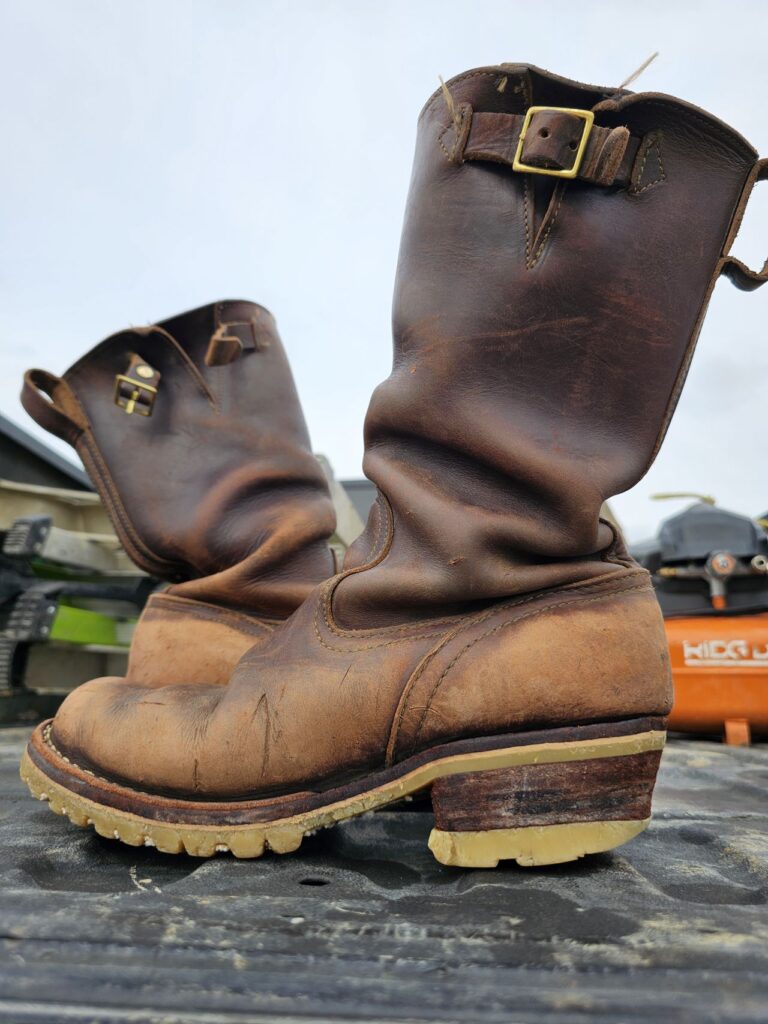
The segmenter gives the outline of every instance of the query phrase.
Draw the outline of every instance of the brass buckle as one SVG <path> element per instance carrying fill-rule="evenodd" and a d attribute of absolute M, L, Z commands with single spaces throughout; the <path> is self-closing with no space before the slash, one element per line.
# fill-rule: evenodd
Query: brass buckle
<path fill-rule="evenodd" d="M 572 108 L 542 106 L 529 107 L 526 114 L 513 161 L 513 171 L 532 173 L 568 179 L 574 179 L 578 174 L 594 120 L 594 113 L 590 111 Z M 584 126 L 581 139 L 575 155 L 574 162 L 570 168 L 561 170 L 540 168 L 523 163 L 520 159 L 527 131 L 533 116 L 537 113 L 547 111 L 569 114 L 584 120 Z"/>
<path fill-rule="evenodd" d="M 130 415 L 135 412 L 146 417 L 151 416 L 155 399 L 157 394 L 157 388 L 148 384 L 142 383 L 130 377 L 118 374 L 115 379 L 114 403 Z M 121 394 L 121 384 L 127 384 L 131 389 L 130 398 Z M 149 396 L 143 404 L 138 402 L 144 392 Z"/>

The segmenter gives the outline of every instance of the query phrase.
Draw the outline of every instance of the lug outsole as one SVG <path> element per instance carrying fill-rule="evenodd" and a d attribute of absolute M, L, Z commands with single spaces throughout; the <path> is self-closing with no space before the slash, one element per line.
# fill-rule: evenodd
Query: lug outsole
<path fill-rule="evenodd" d="M 75 826 L 92 828 L 100 835 L 129 845 L 154 847 L 161 852 L 207 858 L 226 851 L 238 858 L 258 858 L 267 851 L 282 854 L 298 851 L 304 836 L 343 820 L 383 807 L 426 788 L 438 778 L 523 764 L 558 763 L 628 755 L 663 748 L 665 734 L 659 730 L 628 736 L 567 743 L 548 743 L 484 752 L 455 755 L 427 763 L 400 778 L 343 801 L 274 822 L 231 826 L 203 825 L 152 820 L 89 799 L 52 780 L 25 752 L 19 773 L 34 797 L 47 803 L 53 812 L 67 817 Z M 482 832 L 449 832 L 433 829 L 428 844 L 439 863 L 460 867 L 494 867 L 502 860 L 513 860 L 524 867 L 568 862 L 590 853 L 602 852 L 619 846 L 647 827 L 650 819 L 628 821 L 599 821 L 520 828 L 493 829 Z"/>

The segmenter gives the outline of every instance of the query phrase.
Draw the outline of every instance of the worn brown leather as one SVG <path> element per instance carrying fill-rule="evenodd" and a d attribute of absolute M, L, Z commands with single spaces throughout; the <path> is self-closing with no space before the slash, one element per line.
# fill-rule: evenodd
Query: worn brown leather
<path fill-rule="evenodd" d="M 671 697 L 666 636 L 648 575 L 629 558 L 613 526 L 598 516 L 602 501 L 638 481 L 657 452 L 680 392 L 712 286 L 728 259 L 726 250 L 754 175 L 755 153 L 741 137 L 709 115 L 673 98 L 581 86 L 527 66 L 505 65 L 468 72 L 449 83 L 450 107 L 438 92 L 422 113 L 395 291 L 393 371 L 372 397 L 366 424 L 365 470 L 381 491 L 362 539 L 348 553 L 345 572 L 317 588 L 292 618 L 244 657 L 225 688 L 167 686 L 152 692 L 107 679 L 89 684 L 66 699 L 52 727 L 53 741 L 73 762 L 147 792 L 239 798 L 316 788 L 391 764 L 450 740 L 507 734 L 511 731 L 668 713 Z M 627 184 L 609 185 L 529 174 L 463 149 L 474 114 L 522 115 L 530 104 L 594 109 L 597 125 L 636 153 Z M 573 124 L 558 115 L 548 126 L 572 134 Z M 555 137 L 550 153 L 564 152 Z"/>
<path fill-rule="evenodd" d="M 335 515 L 324 472 L 314 457 L 288 362 L 271 313 L 253 302 L 233 301 L 214 303 L 148 327 L 123 330 L 101 342 L 59 378 L 38 369 L 27 373 L 21 401 L 37 422 L 75 446 L 103 500 L 125 550 L 143 570 L 173 584 L 168 594 L 151 599 L 135 633 L 128 676 L 145 682 L 170 673 L 175 680 L 224 682 L 241 654 L 292 612 L 318 583 L 334 572 L 334 561 L 327 542 L 335 526 Z"/>
<path fill-rule="evenodd" d="M 635 485 L 655 457 L 678 399 L 734 217 L 757 156 L 741 136 L 711 116 L 671 97 L 583 86 L 519 64 L 470 71 L 447 84 L 458 114 L 466 119 L 496 117 L 503 125 L 533 104 L 594 110 L 598 127 L 627 129 L 637 148 L 628 186 L 614 188 L 517 172 L 454 146 L 467 124 L 456 124 L 439 90 L 421 113 L 414 170 L 403 233 L 394 299 L 395 358 L 392 374 L 374 393 L 366 420 L 365 472 L 386 496 L 395 524 L 388 556 L 367 573 L 346 579 L 335 597 L 335 612 L 345 625 L 384 624 L 481 606 L 489 601 L 602 573 L 611 531 L 598 518 L 602 501 Z M 377 543 L 379 516 L 374 513 L 364 536 L 347 555 L 346 566 L 363 563 Z M 558 153 L 557 127 L 573 140 L 573 117 L 537 117 L 552 129 L 546 143 Z"/>
<path fill-rule="evenodd" d="M 68 696 L 53 722 L 53 743 L 77 764 L 145 791 L 235 799 L 326 786 L 397 761 L 444 742 L 562 724 L 568 725 L 669 712 L 671 696 L 663 622 L 646 572 L 640 568 L 617 568 L 598 581 L 494 604 L 487 612 L 384 629 L 350 631 L 339 628 L 330 609 L 339 576 L 320 587 L 286 623 L 244 656 L 226 687 L 171 685 L 158 689 L 128 685 L 121 679 L 99 679 L 80 687 Z"/>
<path fill-rule="evenodd" d="M 130 646 L 126 679 L 147 685 L 160 686 L 175 682 L 225 685 L 242 655 L 253 646 L 266 640 L 279 621 L 172 594 L 164 591 L 151 595 L 134 632 Z"/>

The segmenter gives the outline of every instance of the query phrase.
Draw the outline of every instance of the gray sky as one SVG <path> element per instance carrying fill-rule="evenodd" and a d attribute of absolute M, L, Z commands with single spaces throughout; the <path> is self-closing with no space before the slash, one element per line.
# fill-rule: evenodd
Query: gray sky
<path fill-rule="evenodd" d="M 764 155 L 768 150 L 768 116 L 765 105 L 768 2 L 565 2 L 542 0 L 530 5 L 470 0 L 0 0 L 0 238 L 0 411 L 70 453 L 31 424 L 17 400 L 22 372 L 33 364 L 59 373 L 101 338 L 126 325 L 150 322 L 221 297 L 259 300 L 274 312 L 293 365 L 316 450 L 327 453 L 339 476 L 360 476 L 363 419 L 371 389 L 389 373 L 391 292 L 417 114 L 438 81 L 478 65 L 525 60 L 583 81 L 616 85 L 656 49 L 662 53 L 635 87 L 676 94 L 713 112 L 743 133 Z M 638 539 L 680 505 L 648 501 L 654 490 L 697 490 L 715 494 L 723 505 L 754 515 L 768 508 L 765 460 L 768 288 L 748 295 L 719 282 L 685 392 L 663 450 L 648 478 L 613 503 L 631 538 Z M 754 198 L 735 252 L 759 266 L 768 252 L 768 189 Z"/>

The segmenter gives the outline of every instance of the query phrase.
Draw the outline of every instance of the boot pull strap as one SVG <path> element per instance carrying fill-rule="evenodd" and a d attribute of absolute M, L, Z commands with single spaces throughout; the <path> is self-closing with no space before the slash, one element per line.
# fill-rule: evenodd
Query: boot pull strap
<path fill-rule="evenodd" d="M 729 254 L 723 257 L 720 273 L 728 277 L 735 286 L 742 290 L 749 291 L 755 290 L 768 280 L 768 260 L 766 260 L 761 270 L 755 271 L 746 266 L 741 260 Z M 740 227 L 746 207 L 752 191 L 756 183 L 768 179 L 768 158 L 757 161 L 748 178 L 741 196 L 724 248 L 724 253 L 730 250 Z"/>
<path fill-rule="evenodd" d="M 255 318 L 247 321 L 221 322 L 211 337 L 204 361 L 208 367 L 226 365 L 238 359 L 247 351 L 258 351 L 263 347 L 260 341 L 258 331 L 258 323 Z"/>
<path fill-rule="evenodd" d="M 578 180 L 602 186 L 630 185 L 633 166 L 642 140 L 631 135 L 626 127 L 605 128 L 595 125 L 593 111 L 551 107 L 530 107 L 525 115 L 474 111 L 469 104 L 463 103 L 457 107 L 451 123 L 439 135 L 439 144 L 450 161 L 460 163 L 469 160 L 486 161 L 506 164 L 516 171 Z"/>
<path fill-rule="evenodd" d="M 64 380 L 44 370 L 32 369 L 25 372 L 21 396 L 21 403 L 28 414 L 44 429 L 75 447 L 88 423 L 87 418 L 68 383 Z"/>

